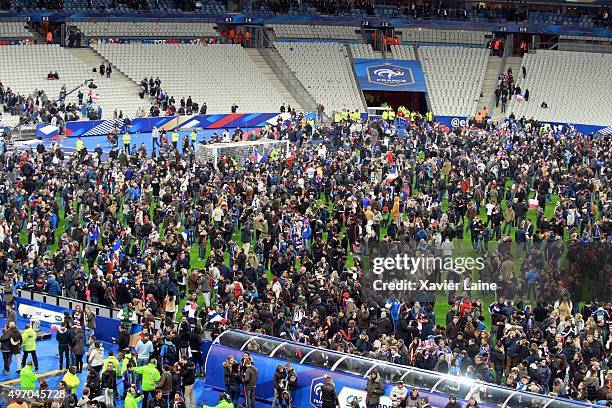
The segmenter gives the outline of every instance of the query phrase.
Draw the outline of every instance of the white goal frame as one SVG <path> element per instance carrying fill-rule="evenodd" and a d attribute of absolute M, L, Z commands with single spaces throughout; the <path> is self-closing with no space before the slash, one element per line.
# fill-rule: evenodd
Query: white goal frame
<path fill-rule="evenodd" d="M 256 149 L 261 156 L 268 156 L 273 149 L 279 150 L 279 157 L 286 158 L 290 151 L 290 142 L 286 140 L 261 139 L 253 141 L 226 142 L 207 144 L 198 144 L 196 147 L 196 159 L 200 164 L 204 164 L 212 160 L 216 168 L 220 157 L 227 156 L 231 157 L 236 161 L 239 166 L 243 166 L 247 160 L 252 160 Z"/>

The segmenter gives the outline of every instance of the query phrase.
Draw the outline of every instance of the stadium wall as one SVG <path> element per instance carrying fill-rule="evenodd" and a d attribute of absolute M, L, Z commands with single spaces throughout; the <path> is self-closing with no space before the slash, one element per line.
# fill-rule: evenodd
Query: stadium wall
<path fill-rule="evenodd" d="M 95 334 L 97 339 L 106 342 L 111 342 L 118 337 L 120 320 L 110 316 L 116 316 L 119 309 L 113 309 L 100 305 L 90 303 L 74 299 L 65 298 L 52 295 L 24 290 L 18 290 L 15 299 L 16 305 L 15 309 L 19 317 L 27 321 L 32 317 L 40 321 L 41 328 L 53 330 L 52 327 L 62 323 L 64 319 L 64 312 L 72 313 L 76 305 L 80 305 L 83 311 L 87 306 L 97 314 Z"/>
<path fill-rule="evenodd" d="M 15 296 L 15 310 L 20 320 L 27 321 L 32 317 L 39 321 L 42 331 L 54 331 L 53 326 L 59 325 L 64 319 L 64 312 L 72 313 L 78 304 L 83 311 L 87 307 L 96 313 L 96 324 L 95 335 L 97 340 L 110 343 L 114 342 L 119 336 L 119 329 L 120 321 L 117 316 L 121 309 L 112 308 L 102 305 L 65 297 L 51 295 L 46 293 L 33 291 L 27 289 L 17 288 Z M 137 341 L 143 325 L 134 324 L 131 331 L 132 345 Z M 211 341 L 205 341 L 202 346 L 201 352 L 206 355 L 211 345 Z M 161 320 L 156 319 L 156 328 L 160 327 Z"/>

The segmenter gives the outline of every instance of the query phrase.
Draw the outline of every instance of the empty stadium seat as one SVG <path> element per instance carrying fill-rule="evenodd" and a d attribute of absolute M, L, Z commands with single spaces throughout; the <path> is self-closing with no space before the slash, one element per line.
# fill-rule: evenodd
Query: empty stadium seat
<path fill-rule="evenodd" d="M 610 125 L 612 121 L 612 94 L 609 90 L 609 85 L 612 78 L 612 54 L 596 54 L 581 52 L 538 50 L 535 54 L 529 53 L 524 56 L 522 63 L 526 68 L 527 74 L 526 79 L 522 79 L 521 73 L 513 73 L 517 79 L 517 84 L 523 92 L 528 89 L 530 94 L 528 103 L 513 97 L 509 105 L 508 112 L 514 113 L 518 119 L 523 116 L 543 121 L 600 125 Z M 548 108 L 541 108 L 542 101 L 547 102 Z"/>
<path fill-rule="evenodd" d="M 178 101 L 182 97 L 191 96 L 194 102 L 207 104 L 209 113 L 229 113 L 232 104 L 237 103 L 240 112 L 275 112 L 284 101 L 272 84 L 259 70 L 240 45 L 219 44 L 215 45 L 189 44 L 96 44 L 92 47 L 135 82 L 140 82 L 144 77 L 159 76 L 162 82 L 162 89 Z"/>
<path fill-rule="evenodd" d="M 349 44 L 353 57 L 353 58 L 357 58 L 372 59 L 376 58 L 373 50 L 370 44 Z"/>
<path fill-rule="evenodd" d="M 274 31 L 277 37 L 277 38 L 302 39 L 332 39 L 355 40 L 360 40 L 361 38 L 360 34 L 355 33 L 359 30 L 359 27 L 353 26 L 336 26 L 314 25 L 284 24 L 273 24 L 269 25 Z"/>
<path fill-rule="evenodd" d="M 143 37 L 147 38 L 172 37 L 180 38 L 191 37 L 216 37 L 220 34 L 214 29 L 214 24 L 207 22 L 179 22 L 173 21 L 169 22 L 157 21 L 159 22 L 145 21 L 136 22 L 122 21 L 82 21 L 74 23 L 78 28 L 86 37 Z"/>
<path fill-rule="evenodd" d="M 436 115 L 451 116 L 463 116 L 472 117 L 477 113 L 479 96 L 484 82 L 489 54 L 489 50 L 482 48 L 421 46 L 418 50 L 419 57 L 426 77 L 432 112 Z"/>
<path fill-rule="evenodd" d="M 479 45 L 483 45 L 487 43 L 487 39 L 485 36 L 490 33 L 482 31 L 450 30 L 431 29 L 427 28 L 413 27 L 399 27 L 396 29 L 401 30 L 402 36 L 401 38 L 403 42 L 414 43 L 437 43 L 456 44 Z"/>
<path fill-rule="evenodd" d="M 274 45 L 289 67 L 317 103 L 321 103 L 325 106 L 326 112 L 338 111 L 344 108 L 351 110 L 357 109 L 366 111 L 353 72 L 353 68 L 344 44 L 330 42 L 326 43 L 318 42 L 313 43 L 295 42 L 275 42 Z"/>
<path fill-rule="evenodd" d="M 33 38 L 34 36 L 32 32 L 25 28 L 26 24 L 25 21 L 8 21 L 0 23 L 0 38 L 17 38 L 15 39 L 24 38 Z"/>
<path fill-rule="evenodd" d="M 122 86 L 112 80 L 91 72 L 94 67 L 86 64 L 58 45 L 13 45 L 0 47 L 0 58 L 3 62 L 0 66 L 0 77 L 5 87 L 9 87 L 15 92 L 27 96 L 31 94 L 36 90 L 44 90 L 50 100 L 58 99 L 61 87 L 65 84 L 68 92 L 88 79 L 93 78 L 99 94 L 99 102 L 103 109 L 103 118 L 112 118 L 115 109 L 133 117 L 139 107 L 148 108 L 147 103 L 140 100 L 136 94 L 132 94 Z M 57 71 L 60 79 L 51 81 L 47 80 L 47 74 L 51 71 Z M 70 103 L 77 102 L 77 91 L 67 97 L 66 102 Z M 83 86 L 82 90 L 85 95 L 90 90 Z"/>
<path fill-rule="evenodd" d="M 416 60 L 417 58 L 413 46 L 409 45 L 392 45 L 391 48 L 392 55 L 394 59 L 403 60 Z"/>

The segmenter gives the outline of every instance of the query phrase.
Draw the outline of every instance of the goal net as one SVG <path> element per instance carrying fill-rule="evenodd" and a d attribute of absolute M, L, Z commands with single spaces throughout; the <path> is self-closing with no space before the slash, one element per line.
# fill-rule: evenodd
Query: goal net
<path fill-rule="evenodd" d="M 244 166 L 246 162 L 260 163 L 275 157 L 285 158 L 290 153 L 289 140 L 284 140 L 261 139 L 254 141 L 247 141 L 220 143 L 202 144 L 196 146 L 196 159 L 200 164 L 211 163 L 216 167 L 220 160 L 224 158 L 235 161 L 238 166 Z"/>

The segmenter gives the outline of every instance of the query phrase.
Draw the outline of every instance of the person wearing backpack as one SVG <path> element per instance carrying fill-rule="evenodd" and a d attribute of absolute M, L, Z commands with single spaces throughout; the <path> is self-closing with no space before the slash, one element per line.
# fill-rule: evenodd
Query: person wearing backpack
<path fill-rule="evenodd" d="M 128 395 L 130 388 L 135 389 L 133 390 L 138 390 L 138 383 L 139 383 L 137 374 L 134 370 L 135 362 L 130 361 L 123 372 L 122 377 L 124 390 L 123 395 L 124 401 Z"/>
<path fill-rule="evenodd" d="M 133 367 L 137 366 L 137 364 L 136 357 L 131 353 L 131 349 L 132 348 L 128 347 L 124 349 L 124 353 L 122 361 L 121 370 L 121 375 L 123 375 L 128 368 L 130 364 L 131 363 Z"/>

